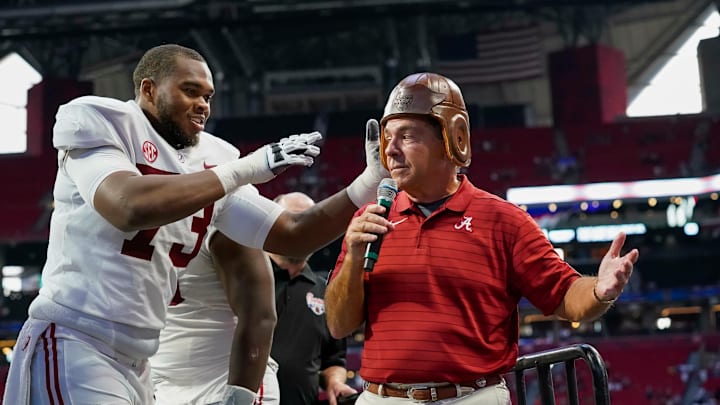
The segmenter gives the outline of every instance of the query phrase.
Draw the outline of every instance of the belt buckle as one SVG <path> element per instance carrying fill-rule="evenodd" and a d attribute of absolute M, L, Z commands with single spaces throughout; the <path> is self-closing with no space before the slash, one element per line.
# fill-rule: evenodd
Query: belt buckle
<path fill-rule="evenodd" d="M 423 386 L 417 387 L 412 386 L 407 389 L 406 394 L 409 399 L 416 402 L 424 402 L 433 401 L 433 402 L 438 400 L 437 391 L 436 387 L 427 387 Z M 430 399 L 426 400 L 419 400 L 414 398 L 414 393 L 419 390 L 430 390 Z"/>
<path fill-rule="evenodd" d="M 476 386 L 480 388 L 484 388 L 487 384 L 487 382 L 486 378 L 483 377 L 478 379 L 475 382 Z"/>

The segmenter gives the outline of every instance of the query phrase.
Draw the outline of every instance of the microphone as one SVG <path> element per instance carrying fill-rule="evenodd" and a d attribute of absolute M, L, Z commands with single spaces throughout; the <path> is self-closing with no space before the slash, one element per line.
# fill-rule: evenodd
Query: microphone
<path fill-rule="evenodd" d="M 387 219 L 393 202 L 398 192 L 397 185 L 393 179 L 389 178 L 383 178 L 380 183 L 377 190 L 377 204 L 386 208 L 386 209 L 382 216 Z M 373 242 L 368 243 L 364 257 L 365 258 L 363 267 L 365 271 L 370 272 L 372 271 L 378 258 L 380 248 L 384 234 L 382 234 Z"/>

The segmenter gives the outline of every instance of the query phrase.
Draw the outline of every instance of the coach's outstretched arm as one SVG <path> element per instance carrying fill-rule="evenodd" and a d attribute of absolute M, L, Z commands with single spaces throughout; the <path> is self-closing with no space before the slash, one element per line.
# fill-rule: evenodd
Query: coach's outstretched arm
<path fill-rule="evenodd" d="M 326 318 L 331 335 L 337 339 L 347 336 L 361 326 L 365 319 L 364 273 L 363 267 L 364 255 L 367 244 L 376 240 L 378 235 L 385 234 L 394 226 L 380 215 L 386 208 L 376 204 L 370 204 L 363 213 L 352 220 L 346 232 L 343 249 L 344 259 L 341 267 L 331 278 L 326 289 L 325 299 L 326 305 Z"/>
<path fill-rule="evenodd" d="M 555 312 L 560 317 L 573 321 L 589 321 L 603 315 L 619 296 L 628 282 L 632 273 L 633 267 L 639 257 L 639 250 L 633 249 L 622 257 L 620 254 L 626 238 L 625 233 L 620 233 L 614 240 L 600 264 L 597 277 L 584 276 L 576 280 L 567 291 L 563 300 Z"/>

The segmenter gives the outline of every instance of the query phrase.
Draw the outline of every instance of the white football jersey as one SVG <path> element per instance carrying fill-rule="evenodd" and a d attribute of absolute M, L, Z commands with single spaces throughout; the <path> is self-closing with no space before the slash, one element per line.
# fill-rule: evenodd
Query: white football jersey
<path fill-rule="evenodd" d="M 224 198 L 189 217 L 161 227 L 132 232 L 124 232 L 116 228 L 97 213 L 91 204 L 94 191 L 81 190 L 63 168 L 64 154 L 73 149 L 90 149 L 110 146 L 120 149 L 130 163 L 127 167 L 136 167 L 139 173 L 169 175 L 197 172 L 239 157 L 239 151 L 229 143 L 202 131 L 197 145 L 176 151 L 153 128 L 138 105 L 133 100 L 124 102 L 108 98 L 85 96 L 60 107 L 56 117 L 53 141 L 59 152 L 59 168 L 54 189 L 55 207 L 52 215 L 47 259 L 42 275 L 41 299 L 34 302 L 30 310 L 31 316 L 47 320 L 49 314 L 67 311 L 88 317 L 82 320 L 62 319 L 64 325 L 92 334 L 98 320 L 111 322 L 113 330 L 121 330 L 128 335 L 157 342 L 157 336 L 164 325 L 167 308 L 175 291 L 178 270 L 184 270 L 200 250 L 210 224 L 228 199 Z M 92 168 L 87 169 L 97 171 L 98 182 L 117 169 Z M 274 222 L 276 215 L 264 217 L 259 209 L 248 216 L 259 217 L 256 222 L 267 221 Z M 256 229 L 251 230 L 261 247 L 266 235 Z M 152 355 L 154 347 L 136 348 L 143 354 Z M 114 340 L 112 331 L 99 338 Z"/>
<path fill-rule="evenodd" d="M 178 289 L 168 310 L 166 326 L 161 332 L 159 351 L 150 359 L 152 376 L 155 387 L 155 394 L 158 404 L 207 404 L 222 400 L 228 376 L 229 359 L 235 327 L 237 320 L 227 301 L 225 291 L 216 272 L 208 245 L 208 236 L 200 251 L 186 268 L 179 269 L 178 276 L 179 280 Z M 267 375 L 263 383 L 268 386 Z"/>

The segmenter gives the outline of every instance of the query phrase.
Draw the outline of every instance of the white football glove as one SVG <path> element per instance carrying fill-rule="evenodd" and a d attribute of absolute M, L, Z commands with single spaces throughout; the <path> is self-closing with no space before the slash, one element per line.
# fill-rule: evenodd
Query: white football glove
<path fill-rule="evenodd" d="M 366 124 L 365 138 L 366 166 L 364 170 L 346 189 L 349 197 L 356 206 L 360 207 L 367 203 L 375 201 L 377 188 L 381 180 L 391 176 L 380 161 L 380 143 L 379 139 L 380 133 L 378 120 L 373 119 L 369 119 Z"/>
<path fill-rule="evenodd" d="M 227 194 L 246 184 L 258 184 L 267 182 L 292 166 L 311 166 L 314 162 L 314 158 L 320 154 L 320 148 L 314 145 L 322 139 L 322 135 L 318 131 L 290 136 L 261 147 L 248 155 L 237 160 L 219 165 L 211 169 L 216 173 Z"/>
<path fill-rule="evenodd" d="M 314 157 L 318 156 L 320 152 L 320 148 L 314 144 L 322 139 L 322 135 L 318 132 L 313 132 L 306 134 L 292 135 L 286 138 L 282 138 L 279 142 L 269 144 L 264 147 L 266 154 L 268 168 L 276 175 L 284 171 L 292 165 L 298 165 L 311 166 L 314 162 Z"/>

